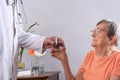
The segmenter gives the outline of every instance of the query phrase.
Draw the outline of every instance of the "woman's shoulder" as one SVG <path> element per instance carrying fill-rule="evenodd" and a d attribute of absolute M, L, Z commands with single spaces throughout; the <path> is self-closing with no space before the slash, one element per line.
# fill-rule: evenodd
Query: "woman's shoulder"
<path fill-rule="evenodd" d="M 87 53 L 87 57 L 93 57 L 96 51 L 95 50 L 91 50 Z"/>
<path fill-rule="evenodd" d="M 95 50 L 91 50 L 87 53 L 90 55 L 96 54 L 95 53 L 96 51 Z"/>

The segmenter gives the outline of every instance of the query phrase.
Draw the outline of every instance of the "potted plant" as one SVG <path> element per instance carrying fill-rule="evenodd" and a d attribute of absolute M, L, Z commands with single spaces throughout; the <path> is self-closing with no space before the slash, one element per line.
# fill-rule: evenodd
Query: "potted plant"
<path fill-rule="evenodd" d="M 20 47 L 19 52 L 19 57 L 18 55 L 19 58 L 18 69 L 24 69 L 25 67 L 25 65 L 23 61 L 22 61 L 24 49 L 23 47 Z M 25 31 L 28 32 L 32 32 L 30 33 L 34 32 L 30 30 L 36 25 L 39 25 L 38 22 L 36 22 L 31 25 L 29 26 L 31 27 L 27 27 L 29 28 Z"/>

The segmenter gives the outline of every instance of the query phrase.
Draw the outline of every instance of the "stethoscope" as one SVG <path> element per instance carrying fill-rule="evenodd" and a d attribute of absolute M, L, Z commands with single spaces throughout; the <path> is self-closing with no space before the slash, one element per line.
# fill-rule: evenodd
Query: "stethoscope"
<path fill-rule="evenodd" d="M 13 6 L 15 10 L 14 10 L 16 13 L 17 23 L 20 24 L 27 24 L 27 19 L 23 5 L 23 1 L 21 0 L 6 0 L 7 5 L 12 5 Z"/>

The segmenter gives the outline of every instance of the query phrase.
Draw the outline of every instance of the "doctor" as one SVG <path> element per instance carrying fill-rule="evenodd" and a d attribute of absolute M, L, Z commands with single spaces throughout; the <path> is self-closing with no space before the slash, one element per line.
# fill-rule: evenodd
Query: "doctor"
<path fill-rule="evenodd" d="M 30 33 L 26 33 L 26 32 L 22 30 L 22 24 L 19 24 L 17 23 L 18 21 L 17 17 L 18 13 L 16 11 L 17 9 L 16 4 L 17 6 L 16 1 L 18 0 L 0 0 L 0 80 L 16 80 L 17 78 L 17 73 L 18 57 L 18 48 L 21 47 L 27 48 L 29 49 L 33 49 L 38 51 L 42 53 L 42 51 L 48 48 L 51 48 L 54 42 L 54 38 L 56 37 L 44 37 L 36 35 Z"/>

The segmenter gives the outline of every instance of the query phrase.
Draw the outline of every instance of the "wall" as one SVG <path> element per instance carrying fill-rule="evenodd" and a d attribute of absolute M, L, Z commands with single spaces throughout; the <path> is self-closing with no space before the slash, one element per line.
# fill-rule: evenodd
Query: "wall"
<path fill-rule="evenodd" d="M 40 25 L 34 28 L 37 34 L 45 36 L 50 36 L 55 35 L 63 38 L 65 42 L 68 54 L 70 64 L 72 72 L 75 76 L 75 74 L 77 71 L 87 52 L 92 48 L 90 45 L 91 39 L 91 35 L 90 30 L 93 29 L 98 21 L 105 18 L 110 19 L 117 20 L 115 21 L 120 21 L 120 13 L 119 6 L 120 0 L 23 0 L 26 14 L 28 20 L 28 24 L 25 25 L 28 26 L 33 23 L 37 21 Z M 48 71 L 55 70 L 59 70 L 61 71 L 60 76 L 60 80 L 65 80 L 63 69 L 59 61 L 52 57 L 51 56 L 49 50 L 48 50 L 46 55 L 44 57 L 45 70 Z M 24 54 L 24 58 L 27 64 L 26 69 L 29 69 L 30 67 L 30 57 L 28 54 Z"/>

